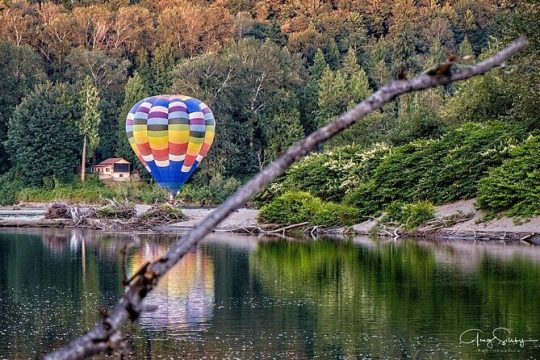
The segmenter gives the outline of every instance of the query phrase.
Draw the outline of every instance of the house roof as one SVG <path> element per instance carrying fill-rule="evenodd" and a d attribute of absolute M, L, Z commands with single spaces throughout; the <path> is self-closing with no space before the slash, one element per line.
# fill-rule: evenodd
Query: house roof
<path fill-rule="evenodd" d="M 131 163 L 122 158 L 109 158 L 105 160 L 94 166 L 100 167 L 98 166 L 108 166 L 119 162 L 128 163 L 128 164 Z"/>

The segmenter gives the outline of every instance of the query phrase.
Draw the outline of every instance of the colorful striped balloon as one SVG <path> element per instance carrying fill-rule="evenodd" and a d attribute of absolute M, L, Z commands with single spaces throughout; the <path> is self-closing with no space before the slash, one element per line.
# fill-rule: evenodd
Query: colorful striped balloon
<path fill-rule="evenodd" d="M 172 194 L 176 194 L 180 188 L 188 179 L 208 152 L 215 136 L 215 119 L 209 107 L 198 99 L 180 95 L 161 95 L 146 98 L 136 103 L 128 113 L 126 121 L 126 131 L 130 145 L 138 158 L 159 185 L 166 189 Z"/>

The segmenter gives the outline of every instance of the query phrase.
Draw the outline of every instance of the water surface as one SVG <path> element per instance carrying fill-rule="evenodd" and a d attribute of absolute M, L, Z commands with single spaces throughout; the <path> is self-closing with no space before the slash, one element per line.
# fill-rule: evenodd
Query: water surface
<path fill-rule="evenodd" d="M 423 359 L 540 359 L 540 335 L 540 248 L 530 246 L 480 243 L 393 241 L 367 239 L 302 241 L 273 240 L 221 234 L 212 236 L 185 257 L 149 296 L 146 303 L 157 305 L 157 310 L 143 315 L 138 325 L 125 328 L 131 352 L 127 357 L 141 359 L 177 358 L 306 359 L 312 358 Z M 91 327 L 99 318 L 99 310 L 109 307 L 121 296 L 124 267 L 130 272 L 163 253 L 173 239 L 164 236 L 107 234 L 92 231 L 48 230 L 0 231 L 0 358 L 29 359 L 38 357 L 64 344 Z M 121 250 L 125 245 L 130 249 L 125 267 Z"/>

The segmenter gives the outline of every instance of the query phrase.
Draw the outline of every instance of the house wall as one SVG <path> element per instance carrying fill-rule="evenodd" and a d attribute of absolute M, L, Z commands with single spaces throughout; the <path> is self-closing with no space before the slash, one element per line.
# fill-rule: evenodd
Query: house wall
<path fill-rule="evenodd" d="M 99 179 L 102 180 L 125 181 L 129 181 L 131 177 L 130 171 L 130 166 L 128 167 L 128 171 L 114 171 L 114 163 L 107 166 L 95 166 L 93 169 L 94 173 L 98 174 Z M 129 162 L 125 161 L 120 161 L 115 164 L 125 164 L 129 165 Z M 118 166 L 117 166 L 117 168 L 123 168 Z"/>

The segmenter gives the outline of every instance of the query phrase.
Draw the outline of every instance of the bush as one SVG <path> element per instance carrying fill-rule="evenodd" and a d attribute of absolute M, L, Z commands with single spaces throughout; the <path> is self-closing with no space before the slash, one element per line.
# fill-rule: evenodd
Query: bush
<path fill-rule="evenodd" d="M 350 226 L 357 222 L 357 210 L 350 206 L 330 202 L 326 203 L 306 192 L 288 192 L 271 201 L 270 203 L 262 207 L 259 213 L 258 220 L 261 222 L 287 225 L 307 222 L 311 225 L 316 226 L 334 227 L 339 226 Z"/>
<path fill-rule="evenodd" d="M 225 178 L 220 175 L 216 175 L 207 184 L 197 183 L 191 183 L 184 185 L 177 196 L 178 199 L 184 202 L 192 203 L 203 206 L 208 205 L 218 205 L 222 203 L 242 185 L 240 181 L 234 178 Z"/>
<path fill-rule="evenodd" d="M 35 187 L 22 189 L 17 196 L 19 201 L 38 202 L 63 201 L 91 203 L 103 203 L 103 198 L 111 198 L 116 195 L 112 190 L 101 184 L 96 176 L 90 176 L 84 183 L 78 180 L 68 183 L 62 183 L 56 180 L 45 180 L 45 187 Z"/>
<path fill-rule="evenodd" d="M 143 181 L 136 182 L 125 182 L 109 186 L 114 193 L 117 200 L 125 200 L 137 203 L 153 204 L 167 201 L 168 197 L 168 192 L 156 184 L 148 184 Z"/>
<path fill-rule="evenodd" d="M 435 214 L 435 208 L 432 203 L 425 201 L 420 201 L 412 204 L 408 204 L 398 201 L 396 201 L 387 206 L 384 211 L 384 216 L 382 222 L 402 224 L 406 230 L 412 230 L 434 218 Z"/>
<path fill-rule="evenodd" d="M 13 170 L 7 173 L 0 176 L 0 205 L 12 205 L 17 203 L 17 195 L 20 190 L 23 186 L 23 183 L 21 179 Z"/>
<path fill-rule="evenodd" d="M 346 197 L 345 202 L 359 209 L 359 216 L 365 216 L 380 213 L 384 206 L 395 201 L 401 201 L 409 203 L 421 200 L 427 200 L 438 204 L 476 197 L 479 180 L 484 177 L 491 168 L 498 166 L 509 157 L 510 150 L 524 137 L 526 132 L 520 126 L 504 124 L 500 122 L 479 124 L 471 123 L 449 132 L 439 140 L 416 141 L 394 149 L 382 160 L 374 171 L 371 179 Z"/>
<path fill-rule="evenodd" d="M 481 180 L 479 184 L 479 194 L 477 200 L 478 206 L 492 214 L 498 213 L 506 211 L 508 216 L 524 218 L 528 218 L 536 215 L 540 215 L 540 136 L 532 136 L 524 144 L 512 150 L 511 155 L 511 159 L 506 160 L 501 166 L 493 169 L 489 172 L 488 176 Z"/>
<path fill-rule="evenodd" d="M 286 225 L 312 221 L 314 216 L 320 209 L 322 205 L 322 201 L 319 199 L 306 192 L 286 192 L 286 193 L 276 198 L 266 205 L 261 208 L 258 215 L 258 221 L 266 223 L 282 224 Z"/>
<path fill-rule="evenodd" d="M 327 227 L 346 226 L 351 226 L 358 222 L 357 214 L 357 210 L 351 206 L 329 202 L 330 203 L 323 203 L 314 216 L 309 222 L 313 225 L 323 226 Z"/>
<path fill-rule="evenodd" d="M 326 201 L 341 201 L 346 194 L 356 188 L 370 176 L 372 172 L 390 149 L 386 144 L 377 144 L 368 149 L 357 145 L 344 146 L 320 153 L 311 155 L 301 160 L 290 168 L 285 175 L 276 180 L 264 191 L 257 195 L 256 202 L 264 204 L 287 191 L 305 191 Z"/>

